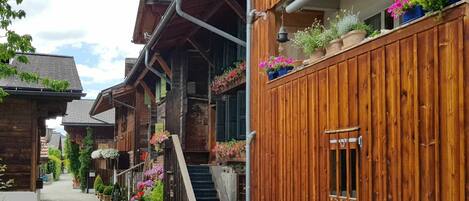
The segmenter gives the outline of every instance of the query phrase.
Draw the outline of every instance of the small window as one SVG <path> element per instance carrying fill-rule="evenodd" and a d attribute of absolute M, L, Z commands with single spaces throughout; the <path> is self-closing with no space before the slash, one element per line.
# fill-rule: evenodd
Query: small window
<path fill-rule="evenodd" d="M 389 30 L 394 28 L 394 20 L 392 16 L 387 12 L 386 11 L 382 11 L 364 20 L 365 24 L 369 25 L 374 30 L 389 29 Z"/>
<path fill-rule="evenodd" d="M 345 138 L 334 138 L 331 136 L 329 144 L 330 149 L 329 154 L 329 196 L 330 200 L 344 201 L 348 201 L 357 200 L 358 198 L 357 188 L 358 184 L 358 171 L 359 167 L 358 160 L 358 154 L 359 148 L 357 144 L 358 138 L 353 137 Z"/>

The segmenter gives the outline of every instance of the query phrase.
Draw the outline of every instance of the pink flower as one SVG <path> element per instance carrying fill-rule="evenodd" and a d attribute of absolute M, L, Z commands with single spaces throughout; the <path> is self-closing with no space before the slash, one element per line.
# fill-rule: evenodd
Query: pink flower
<path fill-rule="evenodd" d="M 391 14 L 392 17 L 396 19 L 404 13 L 405 11 L 413 6 L 409 0 L 396 0 L 387 10 L 387 12 Z"/>

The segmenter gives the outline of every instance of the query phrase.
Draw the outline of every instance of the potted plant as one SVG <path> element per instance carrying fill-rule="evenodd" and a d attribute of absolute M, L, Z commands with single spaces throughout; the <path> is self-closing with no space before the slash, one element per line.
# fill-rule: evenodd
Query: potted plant
<path fill-rule="evenodd" d="M 106 186 L 103 191 L 104 196 L 103 201 L 111 201 L 111 197 L 113 189 L 113 186 Z"/>
<path fill-rule="evenodd" d="M 150 140 L 150 144 L 154 145 L 155 149 L 155 151 L 159 154 L 163 152 L 162 145 L 167 139 L 169 139 L 170 134 L 169 131 L 158 131 L 154 133 Z"/>
<path fill-rule="evenodd" d="M 321 37 L 325 38 L 324 39 L 325 44 L 327 44 L 325 48 L 326 50 L 326 56 L 329 56 L 338 52 L 342 49 L 342 41 L 337 33 L 337 29 L 335 23 L 331 23 L 331 24 L 329 29 L 325 29 L 323 32 Z"/>
<path fill-rule="evenodd" d="M 321 25 L 319 21 L 315 21 L 311 27 L 304 29 L 306 30 L 299 31 L 294 34 L 294 38 L 293 41 L 296 46 L 300 48 L 302 48 L 304 53 L 310 55 L 310 59 L 307 62 L 311 63 L 319 59 L 325 55 L 325 50 L 324 48 L 326 44 L 325 43 L 324 35 L 322 33 L 324 29 L 322 25 Z"/>
<path fill-rule="evenodd" d="M 359 21 L 358 13 L 354 13 L 350 11 L 343 11 L 343 16 L 338 20 L 336 25 L 337 29 L 337 34 L 340 35 L 343 42 L 343 46 L 342 49 L 344 49 L 352 46 L 364 40 L 367 34 L 370 29 L 367 25 Z"/>
<path fill-rule="evenodd" d="M 98 189 L 98 197 L 101 201 L 103 198 L 103 193 L 106 186 L 103 184 L 99 186 Z"/>
<path fill-rule="evenodd" d="M 401 15 L 403 15 L 402 24 L 404 24 L 408 23 L 425 15 L 425 12 L 422 6 L 417 2 L 419 0 L 395 0 L 395 1 L 387 10 L 387 12 L 391 14 L 391 15 L 394 19 L 398 19 Z"/>
<path fill-rule="evenodd" d="M 259 68 L 260 68 L 265 71 L 267 75 L 269 80 L 277 79 L 278 75 L 277 69 L 271 68 L 273 67 L 269 64 L 269 60 L 265 61 L 263 61 L 259 63 Z"/>
<path fill-rule="evenodd" d="M 98 190 L 97 190 L 99 186 L 104 184 L 102 179 L 99 174 L 95 179 L 94 181 L 93 188 L 95 191 L 96 196 L 98 192 Z"/>

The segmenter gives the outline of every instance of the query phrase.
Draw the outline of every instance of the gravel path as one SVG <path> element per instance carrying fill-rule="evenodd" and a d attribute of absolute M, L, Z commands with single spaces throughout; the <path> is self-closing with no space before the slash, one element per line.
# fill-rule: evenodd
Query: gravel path
<path fill-rule="evenodd" d="M 60 176 L 60 180 L 48 185 L 44 185 L 44 187 L 41 191 L 40 198 L 41 196 L 41 201 L 99 201 L 94 194 L 89 194 L 83 193 L 78 189 L 72 189 L 72 178 L 70 174 L 64 174 Z"/>

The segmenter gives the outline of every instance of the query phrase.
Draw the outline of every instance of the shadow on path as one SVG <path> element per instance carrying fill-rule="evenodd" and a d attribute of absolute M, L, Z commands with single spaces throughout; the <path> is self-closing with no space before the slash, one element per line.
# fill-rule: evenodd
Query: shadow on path
<path fill-rule="evenodd" d="M 61 175 L 60 180 L 48 185 L 44 185 L 44 187 L 41 191 L 40 197 L 41 197 L 40 201 L 99 201 L 94 194 L 89 194 L 83 193 L 78 189 L 72 189 L 72 175 L 68 174 Z"/>

